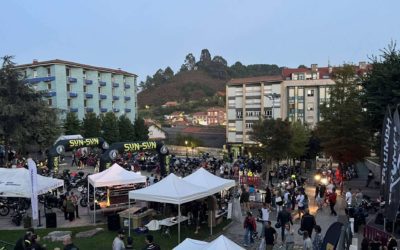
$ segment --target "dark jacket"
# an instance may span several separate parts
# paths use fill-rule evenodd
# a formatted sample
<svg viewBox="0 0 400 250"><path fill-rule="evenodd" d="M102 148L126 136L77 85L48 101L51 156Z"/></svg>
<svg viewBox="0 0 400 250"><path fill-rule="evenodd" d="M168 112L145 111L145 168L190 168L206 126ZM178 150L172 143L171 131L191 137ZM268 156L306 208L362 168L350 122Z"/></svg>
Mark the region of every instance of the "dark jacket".
<svg viewBox="0 0 400 250"><path fill-rule="evenodd" d="M301 222L301 229L303 230L312 231L314 227L316 224L315 218L314 216L309 214L306 214L302 217Z"/></svg>
<svg viewBox="0 0 400 250"><path fill-rule="evenodd" d="M157 244L153 243L150 243L146 245L143 249L144 250L161 250L161 249Z"/></svg>
<svg viewBox="0 0 400 250"><path fill-rule="evenodd" d="M278 213L277 221L282 225L282 227L289 222L290 222L292 226L293 224L292 217L290 213L288 211L284 210Z"/></svg>

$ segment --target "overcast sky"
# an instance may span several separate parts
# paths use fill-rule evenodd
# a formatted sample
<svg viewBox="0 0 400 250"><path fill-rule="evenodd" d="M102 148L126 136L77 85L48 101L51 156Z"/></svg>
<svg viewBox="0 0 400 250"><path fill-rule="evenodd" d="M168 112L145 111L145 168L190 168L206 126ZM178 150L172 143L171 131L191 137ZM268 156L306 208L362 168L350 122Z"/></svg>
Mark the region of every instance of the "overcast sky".
<svg viewBox="0 0 400 250"><path fill-rule="evenodd" d="M177 72L188 53L193 53L198 60L202 48L208 48L212 56L221 54L230 65L237 61L247 64L277 64L281 66L296 67L300 64L308 65L315 63L325 67L329 61L333 66L347 62L368 61L368 56L375 55L392 40L400 42L400 0L337 0L333 1L311 0L248 0L200 0L196 1L186 0L179 1L165 0L161 1L139 0L114 1L90 0L49 0L21 1L5 0L0 2L0 55L14 55L16 63L28 63L35 59L42 60L61 59L99 66L123 69L138 74L140 81L160 68L170 66Z"/></svg>

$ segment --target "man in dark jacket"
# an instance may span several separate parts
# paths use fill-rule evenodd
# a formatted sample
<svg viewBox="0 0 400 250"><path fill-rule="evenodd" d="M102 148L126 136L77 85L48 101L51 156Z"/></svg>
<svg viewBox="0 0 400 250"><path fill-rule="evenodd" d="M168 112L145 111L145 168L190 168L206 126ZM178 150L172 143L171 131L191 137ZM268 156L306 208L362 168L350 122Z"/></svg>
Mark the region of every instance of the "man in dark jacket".
<svg viewBox="0 0 400 250"><path fill-rule="evenodd" d="M309 232L308 233L311 239L312 232L316 224L316 221L314 216L310 214L308 209L306 209L304 214L301 220L301 227L300 225L301 230Z"/></svg>
<svg viewBox="0 0 400 250"><path fill-rule="evenodd" d="M277 221L281 226L281 232L282 242L284 242L284 238L285 226L288 222L289 223L292 225L293 225L292 217L290 212L288 212L285 206L283 206L282 211L279 212L277 217Z"/></svg>

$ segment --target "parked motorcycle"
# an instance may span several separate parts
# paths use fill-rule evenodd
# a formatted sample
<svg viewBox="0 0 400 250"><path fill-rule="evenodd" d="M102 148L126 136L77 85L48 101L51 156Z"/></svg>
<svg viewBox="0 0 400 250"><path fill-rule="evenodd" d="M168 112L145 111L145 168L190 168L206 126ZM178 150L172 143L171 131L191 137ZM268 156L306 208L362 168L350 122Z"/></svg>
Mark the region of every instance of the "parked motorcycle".
<svg viewBox="0 0 400 250"><path fill-rule="evenodd" d="M86 187L84 188L78 189L78 192L80 189L81 194L81 198L79 202L82 207L87 207L88 205L88 192ZM96 190L96 194L95 196L97 201L102 201L106 199L107 197L107 193L101 190ZM92 203L93 203L93 192L92 189L89 198L89 202Z"/></svg>

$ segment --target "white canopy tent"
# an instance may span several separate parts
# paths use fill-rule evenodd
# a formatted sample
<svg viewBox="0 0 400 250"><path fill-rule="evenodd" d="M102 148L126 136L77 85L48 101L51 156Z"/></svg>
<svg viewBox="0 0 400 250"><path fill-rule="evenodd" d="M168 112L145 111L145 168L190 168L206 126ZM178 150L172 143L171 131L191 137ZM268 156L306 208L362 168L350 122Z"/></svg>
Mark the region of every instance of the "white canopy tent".
<svg viewBox="0 0 400 250"><path fill-rule="evenodd" d="M115 162L111 167L99 173L90 175L88 177L88 195L89 193L89 184L94 187L94 201L95 199L95 191L97 187L103 187L110 186L123 185L139 183L146 183L146 177L141 175L141 174L126 170L117 164ZM94 205L94 224L96 221L96 205ZM89 203L89 194L88 196L88 205Z"/></svg>
<svg viewBox="0 0 400 250"><path fill-rule="evenodd" d="M193 184L188 182L177 176L171 173L170 175L158 182L152 185L142 189L134 190L129 192L129 199L136 199L140 200L174 204L178 205L178 217L181 218L180 209L180 205L191 201L203 198L209 196L209 194L205 188ZM178 223L178 240L180 243L180 223ZM129 228L129 235L130 233L130 226Z"/></svg>
<svg viewBox="0 0 400 250"><path fill-rule="evenodd" d="M201 167L193 173L182 179L184 180L195 185L203 187L207 189L209 194L212 195L226 189L228 189L235 186L235 182L234 180L230 180L219 177L209 172L203 168Z"/></svg>
<svg viewBox="0 0 400 250"><path fill-rule="evenodd" d="M244 248L243 248L234 242L223 235L222 235L213 241L208 243L209 242L195 240L188 238L180 244L173 249L174 250L183 250L187 249L196 250L244 250Z"/></svg>
<svg viewBox="0 0 400 250"><path fill-rule="evenodd" d="M12 169L4 168L0 168L0 196L7 197L12 197L31 198L31 183L29 170L22 168ZM64 186L64 180L58 179L37 175L37 189L38 195L44 194L56 188Z"/></svg>

